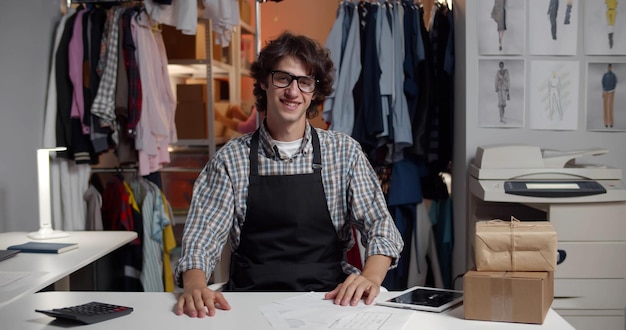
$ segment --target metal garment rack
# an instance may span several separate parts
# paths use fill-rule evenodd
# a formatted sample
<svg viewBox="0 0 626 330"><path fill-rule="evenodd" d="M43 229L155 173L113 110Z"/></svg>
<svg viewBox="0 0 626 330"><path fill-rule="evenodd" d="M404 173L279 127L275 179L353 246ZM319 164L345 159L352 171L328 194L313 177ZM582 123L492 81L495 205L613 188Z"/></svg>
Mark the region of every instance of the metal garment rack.
<svg viewBox="0 0 626 330"><path fill-rule="evenodd" d="M99 168L91 168L91 173L138 173L138 167L113 167ZM159 172L193 172L198 173L203 169L199 168L173 167L166 167L159 170Z"/></svg>
<svg viewBox="0 0 626 330"><path fill-rule="evenodd" d="M92 167L91 170L92 173L136 173L139 169L135 167L114 167L100 168L96 168Z"/></svg>
<svg viewBox="0 0 626 330"><path fill-rule="evenodd" d="M75 3L113 3L132 2L140 2L143 0L67 0L68 4Z"/></svg>

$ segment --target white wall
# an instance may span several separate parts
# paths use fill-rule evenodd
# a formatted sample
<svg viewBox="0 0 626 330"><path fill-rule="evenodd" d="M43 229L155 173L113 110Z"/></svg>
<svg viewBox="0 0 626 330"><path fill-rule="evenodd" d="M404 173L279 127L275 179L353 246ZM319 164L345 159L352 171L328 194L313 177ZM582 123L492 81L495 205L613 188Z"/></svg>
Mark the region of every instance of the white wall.
<svg viewBox="0 0 626 330"><path fill-rule="evenodd" d="M3 1L0 13L0 232L9 231L30 231L38 229L38 209L36 159L36 149L41 146L45 98L50 47L53 38L55 24L60 16L60 0L20 0L18 1Z"/></svg>
<svg viewBox="0 0 626 330"><path fill-rule="evenodd" d="M575 60L579 62L580 75L578 100L579 104L578 115L578 128L573 131L560 131L532 130L527 127L502 129L492 128L479 128L477 124L478 108L478 60L485 58L501 58L497 56L480 56L478 49L478 28L477 9L480 1L494 2L490 0L454 0L456 57L455 98L455 144L453 168L453 192L455 227L454 275L465 273L465 230L468 204L467 175L468 166L473 159L477 147L481 145L505 143L520 143L538 145L543 148L571 150L598 147L609 149L608 154L591 158L581 159L581 162L605 164L626 170L626 132L592 132L586 130L586 97L585 86L587 61L603 61L626 62L626 56L584 56L583 37L584 1L580 0L574 17L579 23L576 55L560 57L528 55L529 39L533 37L526 30L525 47L525 54L509 57L513 59L526 59L526 76L530 71L530 63L534 60ZM528 123L529 84L526 78L526 120ZM626 114L625 105L616 105L615 116ZM457 281L456 286L460 287L462 281ZM547 7L547 0L531 0L545 2ZM526 16L526 25L530 21ZM599 38L607 38L604 34ZM562 20L563 15L557 19Z"/></svg>
<svg viewBox="0 0 626 330"><path fill-rule="evenodd" d="M467 155L466 120L467 116L465 112L468 95L465 91L467 76L465 68L465 61L467 51L466 30L466 5L465 0L453 1L454 24L455 38L455 54L456 58L454 84L455 91L454 100L455 109L454 114L454 148L453 153L452 184L453 213L454 221L454 236L455 244L453 252L453 271L452 275L455 277L465 273L465 220L467 215L465 198L466 196ZM457 280L453 283L455 288L460 289L462 286L462 280Z"/></svg>

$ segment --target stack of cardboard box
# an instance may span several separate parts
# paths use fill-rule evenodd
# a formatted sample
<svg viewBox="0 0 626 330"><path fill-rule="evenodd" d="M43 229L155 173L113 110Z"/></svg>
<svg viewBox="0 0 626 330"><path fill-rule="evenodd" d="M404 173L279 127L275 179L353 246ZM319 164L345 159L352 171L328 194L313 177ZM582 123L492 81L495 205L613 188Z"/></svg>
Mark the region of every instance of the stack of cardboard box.
<svg viewBox="0 0 626 330"><path fill-rule="evenodd" d="M513 219L509 221L494 220L488 221L480 221L476 223L475 252L476 269L468 271L464 276L464 318L469 319L542 324L553 300L553 289L554 277L553 273L556 269L557 249L557 233L548 221L521 221Z"/></svg>

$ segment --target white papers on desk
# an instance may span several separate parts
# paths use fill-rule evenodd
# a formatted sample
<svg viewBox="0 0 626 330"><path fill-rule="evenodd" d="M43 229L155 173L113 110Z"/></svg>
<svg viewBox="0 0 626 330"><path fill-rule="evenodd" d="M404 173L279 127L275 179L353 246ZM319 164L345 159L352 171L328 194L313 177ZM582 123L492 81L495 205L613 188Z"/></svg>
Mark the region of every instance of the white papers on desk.
<svg viewBox="0 0 626 330"><path fill-rule="evenodd" d="M46 272L16 272L0 271L0 291L13 291L26 284L24 283L34 277L41 276Z"/></svg>
<svg viewBox="0 0 626 330"><path fill-rule="evenodd" d="M293 329L304 330L319 330L323 329L344 330L352 329L369 330L402 329L414 312L410 310L399 309L373 305L367 305L361 300L357 306L345 306L335 305L332 300L325 300L323 293L312 292L286 299L276 301L271 304L259 307L263 314L275 330L289 330Z"/></svg>

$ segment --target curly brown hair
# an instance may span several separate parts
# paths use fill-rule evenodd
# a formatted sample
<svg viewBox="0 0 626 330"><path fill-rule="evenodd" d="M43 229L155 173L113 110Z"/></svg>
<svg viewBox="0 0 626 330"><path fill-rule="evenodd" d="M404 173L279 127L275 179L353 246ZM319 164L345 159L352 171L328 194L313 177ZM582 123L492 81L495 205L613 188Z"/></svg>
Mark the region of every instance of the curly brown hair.
<svg viewBox="0 0 626 330"><path fill-rule="evenodd" d="M254 84L253 93L256 98L257 111L262 112L267 111L267 96L265 91L261 87L260 82L267 82L272 70L276 70L274 66L284 58L289 57L298 58L304 65L308 75L315 77L318 81L314 93L314 98L306 112L307 118L311 119L317 116L320 106L333 91L333 85L335 69L327 48L323 47L315 40L303 35L296 35L286 31L275 39L268 42L265 47L261 50L256 60L251 66L251 76L255 80Z"/></svg>

